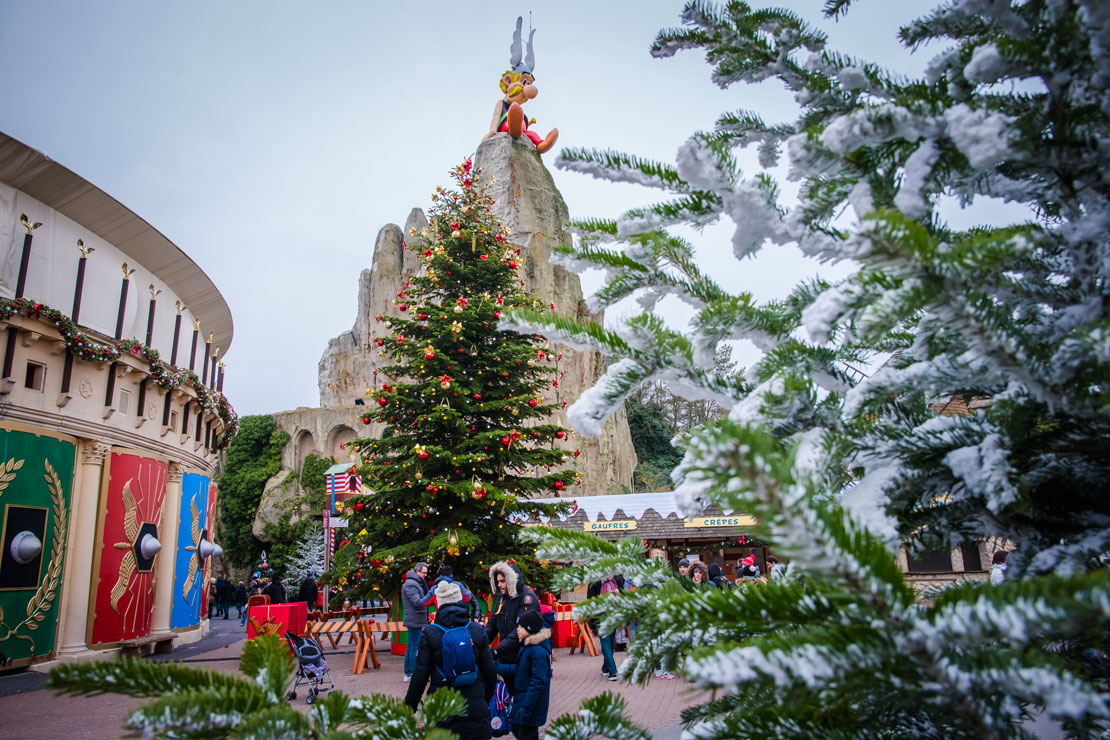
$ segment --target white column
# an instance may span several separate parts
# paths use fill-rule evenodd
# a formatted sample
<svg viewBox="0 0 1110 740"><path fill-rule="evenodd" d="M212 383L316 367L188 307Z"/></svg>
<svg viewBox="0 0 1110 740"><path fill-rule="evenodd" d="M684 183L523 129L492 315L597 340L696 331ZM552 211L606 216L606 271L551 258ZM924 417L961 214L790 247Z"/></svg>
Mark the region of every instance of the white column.
<svg viewBox="0 0 1110 740"><path fill-rule="evenodd" d="M58 659L73 658L87 652L86 631L90 600L102 470L110 449L109 445L93 440L83 439L78 442L78 463L71 500L69 534L67 542L61 601L59 608L59 635L60 647L57 652Z"/></svg>
<svg viewBox="0 0 1110 740"><path fill-rule="evenodd" d="M158 537L163 547L156 557L154 608L152 623L152 635L169 634L170 628L174 586L174 571L176 559L180 518L180 506L184 468L179 462L169 462L166 487L161 519L158 525Z"/></svg>

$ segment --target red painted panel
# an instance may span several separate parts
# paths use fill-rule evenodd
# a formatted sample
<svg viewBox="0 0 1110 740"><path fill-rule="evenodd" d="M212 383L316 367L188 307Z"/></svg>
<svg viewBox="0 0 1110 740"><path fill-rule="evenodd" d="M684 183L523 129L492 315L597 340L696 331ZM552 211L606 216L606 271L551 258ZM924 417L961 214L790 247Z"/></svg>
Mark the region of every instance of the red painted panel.
<svg viewBox="0 0 1110 740"><path fill-rule="evenodd" d="M108 467L107 482L101 486L102 519L98 558L98 581L95 588L95 602L90 631L90 644L103 644L148 635L151 630L154 595L154 574L157 558L167 556L160 553L151 558L143 557L141 542L148 534L160 540L168 537L172 523L162 527L162 517L167 469L166 463L113 450Z"/></svg>

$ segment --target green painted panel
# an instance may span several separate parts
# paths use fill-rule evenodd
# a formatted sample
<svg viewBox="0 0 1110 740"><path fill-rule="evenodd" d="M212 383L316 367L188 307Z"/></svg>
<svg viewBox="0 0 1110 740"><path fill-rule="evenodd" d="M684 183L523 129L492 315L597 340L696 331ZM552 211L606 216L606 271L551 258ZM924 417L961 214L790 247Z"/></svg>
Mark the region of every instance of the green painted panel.
<svg viewBox="0 0 1110 740"><path fill-rule="evenodd" d="M11 666L30 662L31 658L46 656L54 651L61 597L63 565L75 467L76 447L72 441L36 434L0 425L0 585L0 664ZM11 545L18 539L15 553Z"/></svg>

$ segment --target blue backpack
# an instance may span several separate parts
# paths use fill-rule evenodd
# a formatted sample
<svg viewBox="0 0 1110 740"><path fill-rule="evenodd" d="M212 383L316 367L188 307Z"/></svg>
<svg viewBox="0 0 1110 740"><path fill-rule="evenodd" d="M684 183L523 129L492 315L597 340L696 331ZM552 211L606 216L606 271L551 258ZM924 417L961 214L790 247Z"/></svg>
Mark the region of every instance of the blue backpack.
<svg viewBox="0 0 1110 740"><path fill-rule="evenodd" d="M433 626L437 627L443 631L443 636L441 653L443 665L435 667L449 686L456 687L468 686L476 681L478 675L474 649L468 624L449 629L433 622Z"/></svg>
<svg viewBox="0 0 1110 740"><path fill-rule="evenodd" d="M491 733L495 738L508 734L510 730L510 722L509 718L513 699L509 696L506 683L499 680L496 685L494 694L489 703Z"/></svg>

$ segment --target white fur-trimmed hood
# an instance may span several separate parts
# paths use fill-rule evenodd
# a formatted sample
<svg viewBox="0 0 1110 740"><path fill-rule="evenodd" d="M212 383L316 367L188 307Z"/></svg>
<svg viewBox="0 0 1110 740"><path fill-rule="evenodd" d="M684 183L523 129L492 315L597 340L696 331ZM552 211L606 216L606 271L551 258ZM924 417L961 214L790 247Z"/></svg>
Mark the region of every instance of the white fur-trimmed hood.
<svg viewBox="0 0 1110 740"><path fill-rule="evenodd" d="M499 572L504 575L506 582L506 592L505 597L509 599L515 599L521 592L520 585L520 578L516 571L506 562L502 561L491 566L489 572L491 592L495 597L500 594L497 586L496 577Z"/></svg>
<svg viewBox="0 0 1110 740"><path fill-rule="evenodd" d="M534 634L530 634L523 642L524 645L536 645L540 644L546 640L551 638L551 630L546 627Z"/></svg>

